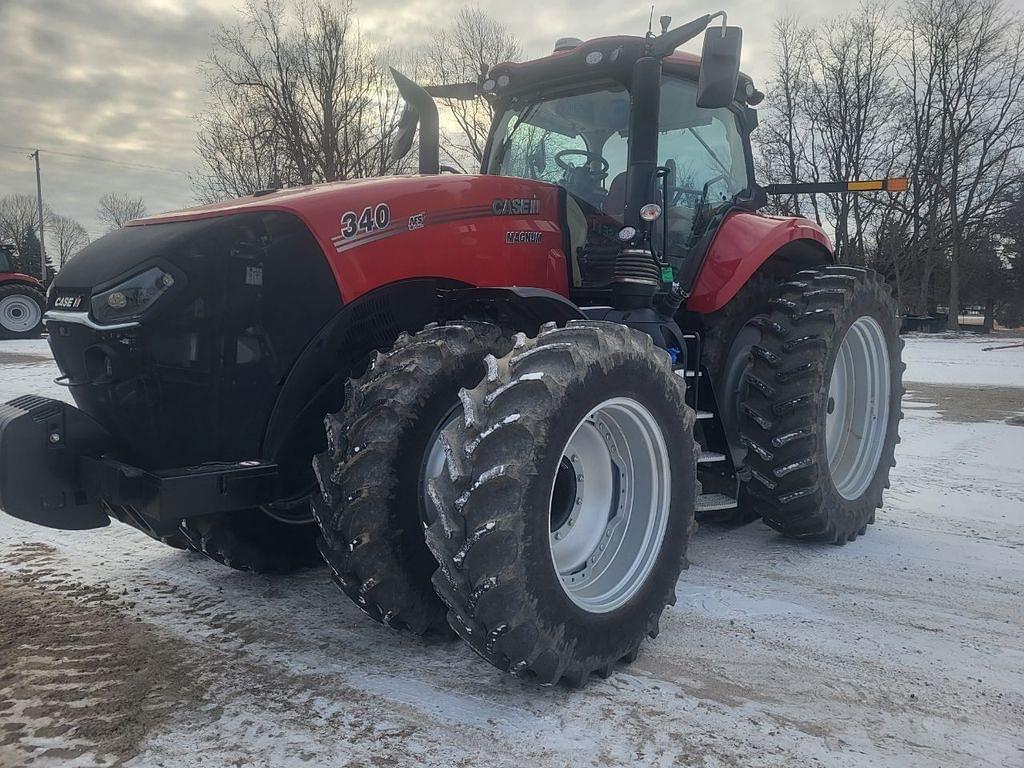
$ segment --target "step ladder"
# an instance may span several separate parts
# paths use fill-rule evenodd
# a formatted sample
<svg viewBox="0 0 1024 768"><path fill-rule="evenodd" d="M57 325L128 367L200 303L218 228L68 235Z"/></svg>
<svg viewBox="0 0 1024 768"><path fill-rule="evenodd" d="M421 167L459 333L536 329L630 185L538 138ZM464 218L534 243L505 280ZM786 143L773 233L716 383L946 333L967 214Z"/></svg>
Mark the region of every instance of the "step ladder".
<svg viewBox="0 0 1024 768"><path fill-rule="evenodd" d="M708 521L728 517L728 513L738 507L738 483L729 447L721 421L716 417L717 405L709 374L703 367L695 368L687 366L677 368L674 372L685 379L687 384L687 402L696 412L694 435L698 447L697 474L700 488L708 490L699 494L696 500L695 511L699 520ZM697 361L701 360L700 339L696 334L683 334L687 347L686 361Z"/></svg>

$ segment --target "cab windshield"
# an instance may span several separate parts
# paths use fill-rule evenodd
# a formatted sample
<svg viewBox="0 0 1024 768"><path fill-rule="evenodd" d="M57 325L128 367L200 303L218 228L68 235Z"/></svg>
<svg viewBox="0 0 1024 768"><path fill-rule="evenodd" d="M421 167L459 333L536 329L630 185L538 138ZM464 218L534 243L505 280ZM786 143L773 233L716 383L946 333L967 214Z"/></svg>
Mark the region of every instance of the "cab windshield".
<svg viewBox="0 0 1024 768"><path fill-rule="evenodd" d="M625 202L630 104L629 92L619 83L604 83L581 88L545 92L514 106L500 116L485 167L487 173L546 181L563 186L590 213L596 211L621 224ZM658 161L667 171L668 198L665 205L669 251L680 250L719 207L748 187L747 161L736 115L728 109L701 109L696 106L696 83L667 76L661 86Z"/></svg>
<svg viewBox="0 0 1024 768"><path fill-rule="evenodd" d="M13 272L12 260L10 256L10 252L5 248L0 247L0 273L9 272Z"/></svg>

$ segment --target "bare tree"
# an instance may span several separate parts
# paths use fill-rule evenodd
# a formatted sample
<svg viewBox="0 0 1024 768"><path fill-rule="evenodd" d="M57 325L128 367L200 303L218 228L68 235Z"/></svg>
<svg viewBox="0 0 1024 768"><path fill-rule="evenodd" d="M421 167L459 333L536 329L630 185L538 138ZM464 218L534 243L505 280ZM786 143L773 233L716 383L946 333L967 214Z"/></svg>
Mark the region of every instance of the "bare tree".
<svg viewBox="0 0 1024 768"><path fill-rule="evenodd" d="M26 261L27 254L22 253L26 246L26 232L38 233L39 226L37 200L35 196L23 194L13 194L0 197L0 244L8 245L12 249L14 265L21 271L26 271L30 268ZM48 207L44 207L44 225L49 226L55 214ZM37 233L33 248L38 251ZM39 274L37 269L30 274ZM38 253L33 258L38 260Z"/></svg>
<svg viewBox="0 0 1024 768"><path fill-rule="evenodd" d="M944 0L938 5L936 21L945 32L942 49L934 52L937 62L937 88L940 100L944 147L948 154L948 173L940 175L940 187L948 201L949 223L949 328L957 331L960 302L960 266L962 253L972 236L984 236L984 232L1013 185L1020 179L1020 156L1024 146L1024 24L1008 14L1000 0Z"/></svg>
<svg viewBox="0 0 1024 768"><path fill-rule="evenodd" d="M125 194L111 192L105 194L100 198L96 212L97 219L111 231L124 227L130 221L146 216L147 208L142 198Z"/></svg>
<svg viewBox="0 0 1024 768"><path fill-rule="evenodd" d="M773 74L767 85L766 118L756 136L759 152L759 172L766 183L792 183L808 180L813 174L804 160L810 154L807 144L813 137L810 127L808 104L810 81L808 57L810 34L795 14L787 14L776 19L773 26L775 48ZM775 202L779 213L801 215L802 211L799 196L794 195L787 199Z"/></svg>
<svg viewBox="0 0 1024 768"><path fill-rule="evenodd" d="M56 215L50 224L47 242L53 243L56 249L57 269L63 268L67 261L88 244L90 240L87 231L78 221L66 216Z"/></svg>
<svg viewBox="0 0 1024 768"><path fill-rule="evenodd" d="M874 0L868 0L853 14L843 15L827 21L815 37L811 65L812 76L808 97L811 123L819 144L811 147L817 151L809 161L828 178L842 180L868 177L884 173L891 164L890 146L893 135L891 117L895 102L895 85L891 76L899 40L883 6ZM864 264L866 224L879 200L859 196L830 195L828 217L834 228L837 258L857 264Z"/></svg>
<svg viewBox="0 0 1024 768"><path fill-rule="evenodd" d="M197 133L197 151L207 165L207 171L194 176L192 180L200 199L208 201L247 195L262 189L277 188L296 182L297 176L284 151L274 127L272 115L247 89L216 89L211 93L207 110L198 117L200 127Z"/></svg>
<svg viewBox="0 0 1024 768"><path fill-rule="evenodd" d="M475 5L462 9L441 29L427 49L426 60L427 76L437 84L475 82L495 64L518 60L522 55L522 44L506 25L492 18ZM458 129L452 132L445 131L442 136L442 148L452 163L464 171L479 168L493 115L491 104L480 97L474 100L440 99Z"/></svg>
<svg viewBox="0 0 1024 768"><path fill-rule="evenodd" d="M201 117L197 150L209 169L195 183L200 195L207 198L249 193L266 186L306 184L405 171L407 164L389 159L402 105L383 63L384 53L367 44L359 35L349 2L337 6L326 1L246 0L241 25L219 30L213 52L204 69L209 105Z"/></svg>

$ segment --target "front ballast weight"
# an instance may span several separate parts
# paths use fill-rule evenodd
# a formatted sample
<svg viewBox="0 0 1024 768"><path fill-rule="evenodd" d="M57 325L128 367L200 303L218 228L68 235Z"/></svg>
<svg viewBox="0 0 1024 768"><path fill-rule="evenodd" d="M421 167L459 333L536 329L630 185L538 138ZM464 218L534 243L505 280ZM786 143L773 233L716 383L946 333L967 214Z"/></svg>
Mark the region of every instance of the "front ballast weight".
<svg viewBox="0 0 1024 768"><path fill-rule="evenodd" d="M48 527L73 531L108 526L107 506L128 507L160 527L172 526L191 514L206 514L246 508L274 502L277 490L277 466L269 462L249 461L210 464L150 472L117 460L116 440L86 413L62 401L28 394L0 406L0 508L11 516Z"/></svg>

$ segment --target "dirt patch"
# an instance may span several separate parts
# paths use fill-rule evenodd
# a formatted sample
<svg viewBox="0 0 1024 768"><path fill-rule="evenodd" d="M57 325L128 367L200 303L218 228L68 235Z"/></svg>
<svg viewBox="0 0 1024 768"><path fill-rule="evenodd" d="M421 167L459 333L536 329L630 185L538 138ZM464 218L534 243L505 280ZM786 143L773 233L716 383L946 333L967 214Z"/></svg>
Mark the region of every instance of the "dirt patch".
<svg viewBox="0 0 1024 768"><path fill-rule="evenodd" d="M176 641L127 614L119 598L104 587L30 573L0 576L0 614L3 618L3 631L0 635L0 765L62 764L84 758L98 765L117 765L138 753L138 745L154 726L166 721L179 707L192 705L202 696L188 657ZM33 545L10 554L17 563L48 556Z"/></svg>
<svg viewBox="0 0 1024 768"><path fill-rule="evenodd" d="M1018 387L966 386L928 384L911 382L906 385L907 390L906 399L915 404L930 404L935 407L931 409L947 421L963 423L990 422L1004 421L1009 424L1024 425L1024 388Z"/></svg>
<svg viewBox="0 0 1024 768"><path fill-rule="evenodd" d="M46 355L36 355L16 352L0 351L0 365L6 365L10 364L17 365L53 365L53 357Z"/></svg>

